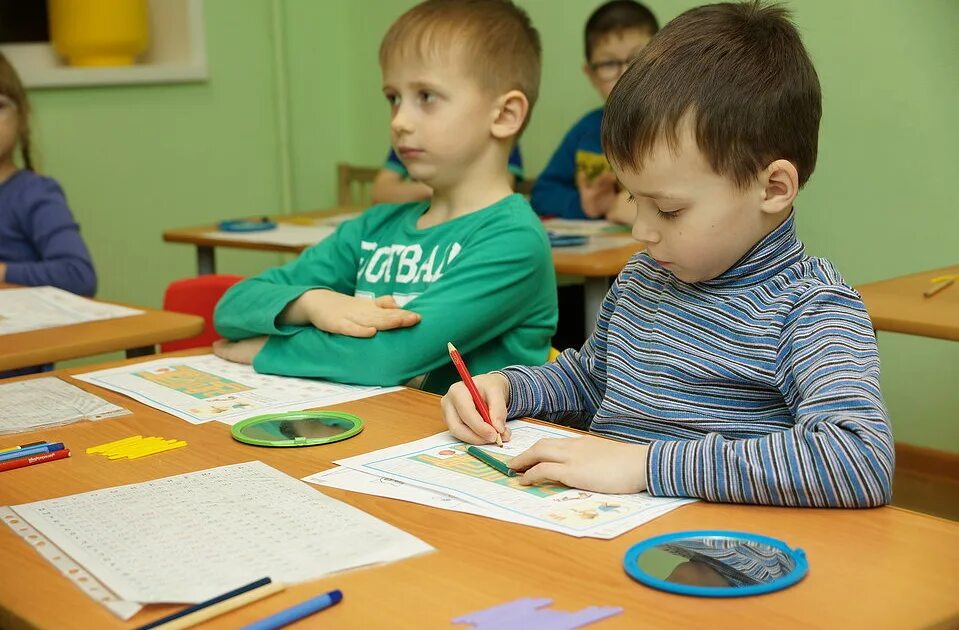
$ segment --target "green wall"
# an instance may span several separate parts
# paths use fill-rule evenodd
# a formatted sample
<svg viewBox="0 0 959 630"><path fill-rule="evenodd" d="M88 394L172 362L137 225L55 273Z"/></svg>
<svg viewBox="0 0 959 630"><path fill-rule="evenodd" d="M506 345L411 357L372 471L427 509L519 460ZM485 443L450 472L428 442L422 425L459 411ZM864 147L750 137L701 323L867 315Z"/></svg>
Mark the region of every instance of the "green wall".
<svg viewBox="0 0 959 630"><path fill-rule="evenodd" d="M238 2L207 0L204 5L210 80L201 84L32 91L42 169L61 180L94 254L101 280L100 297L157 307L168 281L194 273L193 249L161 242L161 231L240 215L332 206L334 199L334 164L341 160L372 164L382 161L389 142L386 104L380 93L376 48L389 23L414 2L406 0L287 0ZM949 67L959 58L958 3L952 0L927 0L920 3L808 0L790 2L818 69L825 96L818 169L797 202L800 233L811 253L832 258L853 285L959 261L959 215L946 191L957 167L959 81ZM884 390L899 441L959 452L959 343L880 333ZM562 134L582 113L600 104L579 69L582 63L581 27L598 0L519 0L541 32L544 45L543 86L522 146L529 174L539 173ZM282 260L279 255L223 251L218 256L222 272L251 273ZM660 0L649 2L663 23L696 3Z"/></svg>

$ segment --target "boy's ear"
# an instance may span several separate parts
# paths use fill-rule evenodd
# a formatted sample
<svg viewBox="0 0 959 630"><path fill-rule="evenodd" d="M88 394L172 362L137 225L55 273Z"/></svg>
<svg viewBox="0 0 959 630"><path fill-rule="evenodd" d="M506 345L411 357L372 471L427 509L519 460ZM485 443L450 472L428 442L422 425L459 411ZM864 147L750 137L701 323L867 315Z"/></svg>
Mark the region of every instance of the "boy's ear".
<svg viewBox="0 0 959 630"><path fill-rule="evenodd" d="M760 174L760 183L763 188L763 199L760 207L762 211L771 214L776 214L792 207L793 202L798 193L799 188L797 167L791 162L783 159L772 161Z"/></svg>
<svg viewBox="0 0 959 630"><path fill-rule="evenodd" d="M516 136L521 130L529 112L529 102L525 94L518 90L512 90L498 98L491 127L491 132L494 137L501 139L505 139Z"/></svg>

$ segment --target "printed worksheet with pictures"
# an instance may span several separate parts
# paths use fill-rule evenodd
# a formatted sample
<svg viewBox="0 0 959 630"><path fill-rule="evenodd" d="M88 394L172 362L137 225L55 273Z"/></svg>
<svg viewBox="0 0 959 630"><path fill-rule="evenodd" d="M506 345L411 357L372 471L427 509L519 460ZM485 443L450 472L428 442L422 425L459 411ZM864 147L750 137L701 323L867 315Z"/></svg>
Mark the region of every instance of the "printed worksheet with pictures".
<svg viewBox="0 0 959 630"><path fill-rule="evenodd" d="M75 375L74 378L120 393L195 424L216 420L231 425L244 419L267 413L302 410L346 402L401 389L366 386L346 385L319 380L258 374L251 366L230 362L211 355L167 358Z"/></svg>
<svg viewBox="0 0 959 630"><path fill-rule="evenodd" d="M577 490L553 483L523 486L517 477L508 477L467 453L465 444L444 432L420 440L337 461L339 465L379 478L401 482L400 486L380 483L380 492L368 492L442 507L433 496L428 502L404 487L413 486L450 496L482 509L483 515L553 530L575 536L612 538L694 500L650 497L647 493L615 495ZM501 448L491 445L481 447L494 457L506 461L544 438L568 438L582 435L559 428L517 420L509 423L513 438ZM372 484L362 484L353 478L345 480L355 487L375 488ZM316 483L340 487L335 477L331 481L321 477Z"/></svg>

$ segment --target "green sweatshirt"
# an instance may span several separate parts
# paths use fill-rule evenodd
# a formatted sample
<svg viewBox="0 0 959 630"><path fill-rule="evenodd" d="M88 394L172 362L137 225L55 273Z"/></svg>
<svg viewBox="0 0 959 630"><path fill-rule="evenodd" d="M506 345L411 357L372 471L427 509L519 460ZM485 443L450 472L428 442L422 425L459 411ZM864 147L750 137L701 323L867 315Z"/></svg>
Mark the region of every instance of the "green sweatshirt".
<svg viewBox="0 0 959 630"><path fill-rule="evenodd" d="M270 338L252 364L259 373L321 378L344 383L393 386L425 374L424 389L442 394L458 378L447 353L447 341L457 346L474 375L513 365L537 365L545 362L557 319L555 277L548 238L536 215L522 196L513 194L484 209L426 229L418 229L415 222L429 208L429 201L374 206L353 220L343 223L332 236L305 251L297 260L238 283L225 293L214 312L214 323L221 336L234 340L269 334ZM403 307L421 315L421 322L410 328L381 331L371 338L358 338L327 333L310 326L277 325L276 319L286 306L307 290L321 287L345 294L372 298L390 295Z"/></svg>

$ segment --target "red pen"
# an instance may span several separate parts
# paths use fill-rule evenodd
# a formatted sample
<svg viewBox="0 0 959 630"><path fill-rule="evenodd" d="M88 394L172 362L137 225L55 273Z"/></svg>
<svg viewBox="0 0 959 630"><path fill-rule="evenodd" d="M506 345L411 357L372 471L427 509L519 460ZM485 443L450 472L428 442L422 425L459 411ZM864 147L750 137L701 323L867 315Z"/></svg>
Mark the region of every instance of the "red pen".
<svg viewBox="0 0 959 630"><path fill-rule="evenodd" d="M495 429L490 417L489 411L476 386L459 352L452 343L448 343L448 351L455 367L470 393L476 408L485 422ZM498 446L502 447L503 443L498 430L495 438Z"/></svg>
<svg viewBox="0 0 959 630"><path fill-rule="evenodd" d="M70 453L69 449L61 449L56 451L25 457L4 462L0 462L0 472L6 471L49 461L57 460L69 457Z"/></svg>

